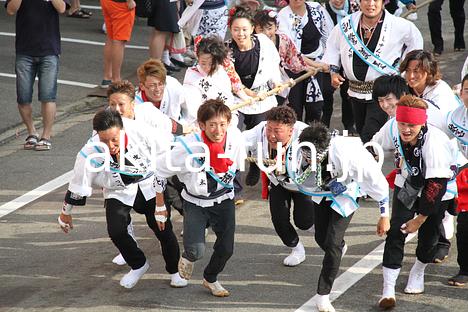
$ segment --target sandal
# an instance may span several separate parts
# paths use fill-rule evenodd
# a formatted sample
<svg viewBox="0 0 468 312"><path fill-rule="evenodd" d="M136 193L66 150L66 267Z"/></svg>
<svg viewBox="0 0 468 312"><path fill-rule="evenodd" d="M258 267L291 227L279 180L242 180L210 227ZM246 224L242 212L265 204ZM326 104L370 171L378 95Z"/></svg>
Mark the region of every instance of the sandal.
<svg viewBox="0 0 468 312"><path fill-rule="evenodd" d="M50 140L45 138L41 138L37 143L34 148L35 151L47 151L51 149L51 142Z"/></svg>
<svg viewBox="0 0 468 312"><path fill-rule="evenodd" d="M94 15L93 14L93 12L86 10L85 10L81 8L78 10L80 11L84 14L90 16Z"/></svg>
<svg viewBox="0 0 468 312"><path fill-rule="evenodd" d="M23 145L25 150L30 150L34 149L37 144L39 140L38 136L36 135L29 135L26 139L24 145Z"/></svg>
<svg viewBox="0 0 468 312"><path fill-rule="evenodd" d="M76 18L87 19L91 17L91 15L86 14L81 10L79 9L77 10L72 13L67 15L69 17Z"/></svg>

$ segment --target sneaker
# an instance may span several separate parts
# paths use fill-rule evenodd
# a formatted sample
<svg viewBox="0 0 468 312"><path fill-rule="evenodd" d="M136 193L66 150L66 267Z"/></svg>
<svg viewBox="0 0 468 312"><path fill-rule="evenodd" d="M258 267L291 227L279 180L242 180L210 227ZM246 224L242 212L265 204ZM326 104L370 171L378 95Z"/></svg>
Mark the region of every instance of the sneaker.
<svg viewBox="0 0 468 312"><path fill-rule="evenodd" d="M203 286L208 289L209 289L212 295L218 297L227 297L230 295L229 291L224 288L218 281L211 283L209 282L204 279L203 282Z"/></svg>
<svg viewBox="0 0 468 312"><path fill-rule="evenodd" d="M121 253L120 253L115 257L114 257L112 261L115 265L116 264L120 266L124 266L123 265L127 264Z"/></svg>
<svg viewBox="0 0 468 312"><path fill-rule="evenodd" d="M454 286L461 287L465 286L466 283L468 283L468 275L457 274L449 279L448 282L449 285Z"/></svg>
<svg viewBox="0 0 468 312"><path fill-rule="evenodd" d="M141 268L134 270L133 269L129 272L123 276L123 277L120 281L120 285L128 289L133 288L137 283L141 277L145 274L149 267L149 264L147 260L144 265Z"/></svg>
<svg viewBox="0 0 468 312"><path fill-rule="evenodd" d="M178 264L178 270L181 277L187 280L189 280L191 277L193 272L194 262L192 262L188 260L183 257L181 257Z"/></svg>
<svg viewBox="0 0 468 312"><path fill-rule="evenodd" d="M171 279L170 286L174 288L182 288L187 286L188 285L188 281L180 276L181 275L177 272L178 273L171 274Z"/></svg>
<svg viewBox="0 0 468 312"><path fill-rule="evenodd" d="M106 89L112 84L112 80L109 80L103 79L100 85L100 86L102 89Z"/></svg>

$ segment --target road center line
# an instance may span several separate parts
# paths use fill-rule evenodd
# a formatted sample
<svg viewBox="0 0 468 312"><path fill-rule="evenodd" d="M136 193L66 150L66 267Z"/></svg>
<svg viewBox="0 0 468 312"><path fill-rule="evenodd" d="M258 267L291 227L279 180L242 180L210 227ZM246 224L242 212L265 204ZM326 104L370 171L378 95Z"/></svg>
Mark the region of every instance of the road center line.
<svg viewBox="0 0 468 312"><path fill-rule="evenodd" d="M99 46L104 46L105 42L101 42L88 40L77 39L62 37L60 40L64 42L77 43L85 44ZM149 46L129 45L125 45L125 48L141 50L149 50ZM5 32L0 32L0 36L2 36L15 37L15 33Z"/></svg>
<svg viewBox="0 0 468 312"><path fill-rule="evenodd" d="M366 275L382 263L385 242L383 242L368 254L343 273L335 280L330 296L330 301L334 301ZM316 307L315 302L319 295L315 295L295 311L298 312L305 312L318 311ZM414 238L416 234L412 233L406 237L406 242Z"/></svg>
<svg viewBox="0 0 468 312"><path fill-rule="evenodd" d="M97 87L97 85L93 84L78 82L74 81L64 80L59 79L56 81L60 84L73 86L77 86L81 87L88 88L92 89ZM0 72L0 77L15 78L16 78L16 75L15 74L3 73ZM37 81L38 79L36 76L35 80Z"/></svg>
<svg viewBox="0 0 468 312"><path fill-rule="evenodd" d="M74 170L70 170L64 174L50 181L23 195L18 197L15 199L0 206L0 218L4 217L10 213L15 211L47 194L68 183L72 176Z"/></svg>

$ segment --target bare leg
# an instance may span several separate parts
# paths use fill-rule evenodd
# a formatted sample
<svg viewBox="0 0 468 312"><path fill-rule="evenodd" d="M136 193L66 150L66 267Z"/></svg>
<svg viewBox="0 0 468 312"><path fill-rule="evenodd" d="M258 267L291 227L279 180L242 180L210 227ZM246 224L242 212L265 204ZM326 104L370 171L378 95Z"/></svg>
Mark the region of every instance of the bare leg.
<svg viewBox="0 0 468 312"><path fill-rule="evenodd" d="M43 120L43 132L41 138L43 138L50 139L52 131L52 127L55 119L56 111L56 103L54 102L43 102L41 107L41 111Z"/></svg>
<svg viewBox="0 0 468 312"><path fill-rule="evenodd" d="M111 80L112 78L112 41L110 38L106 38L106 40L104 48L104 80Z"/></svg>
<svg viewBox="0 0 468 312"><path fill-rule="evenodd" d="M116 82L121 80L121 67L123 62L124 52L126 41L112 40L112 66L111 64L112 72L112 82Z"/></svg>
<svg viewBox="0 0 468 312"><path fill-rule="evenodd" d="M149 45L150 52L150 56L151 58L160 59L161 61L163 53L165 44L166 37L168 33L166 32L162 32L155 29L153 29L152 36L151 34Z"/></svg>
<svg viewBox="0 0 468 312"><path fill-rule="evenodd" d="M33 123L32 114L32 107L31 103L27 103L25 104L18 104L18 109L23 122L25 125L27 129L29 135L34 135L37 133Z"/></svg>

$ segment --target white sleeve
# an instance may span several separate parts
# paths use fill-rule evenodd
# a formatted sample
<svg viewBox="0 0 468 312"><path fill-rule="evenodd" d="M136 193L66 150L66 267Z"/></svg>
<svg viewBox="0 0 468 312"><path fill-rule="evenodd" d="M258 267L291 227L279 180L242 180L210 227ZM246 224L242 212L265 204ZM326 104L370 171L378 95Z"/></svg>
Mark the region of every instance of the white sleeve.
<svg viewBox="0 0 468 312"><path fill-rule="evenodd" d="M184 171L185 165L185 159L187 158L188 154L180 142L176 141L172 142L173 148L161 154L156 157L156 173L159 177L168 178L173 176L179 173ZM176 167L181 169L177 171Z"/></svg>
<svg viewBox="0 0 468 312"><path fill-rule="evenodd" d="M322 61L325 63L339 67L341 67L340 44L342 34L339 28L340 26L338 23L332 30L327 40L325 52Z"/></svg>
<svg viewBox="0 0 468 312"><path fill-rule="evenodd" d="M458 151L455 151L454 146L449 140L447 136L439 130L435 128L432 128L432 133L430 133L430 137L426 140L423 146L423 156L425 168L425 179L434 178L451 178L453 173L449 166L456 164L456 160Z"/></svg>
<svg viewBox="0 0 468 312"><path fill-rule="evenodd" d="M264 124L263 122L249 130L246 130L242 132L243 142L244 140L245 148L247 153L250 152L255 151L257 148L257 143L259 135L259 131L261 131L261 127L262 128Z"/></svg>
<svg viewBox="0 0 468 312"><path fill-rule="evenodd" d="M401 22L402 19L406 24L405 25L407 30L405 35L403 39L403 41L407 47L404 52L402 58L404 58L408 52L415 50L423 49L423 47L424 41L420 31L419 30L413 23L402 18L399 18Z"/></svg>
<svg viewBox="0 0 468 312"><path fill-rule="evenodd" d="M392 126L397 121L393 118L389 120L388 120L377 133L376 132L371 140L371 141L376 143L380 145L384 151L391 151L395 149L395 146L393 142L393 138L392 131L393 131Z"/></svg>
<svg viewBox="0 0 468 312"><path fill-rule="evenodd" d="M93 181L97 174L86 169L86 150L87 150L84 146L81 151L77 154L73 171L73 175L69 183L68 190L73 193L83 197L89 197L92 193L92 189Z"/></svg>

